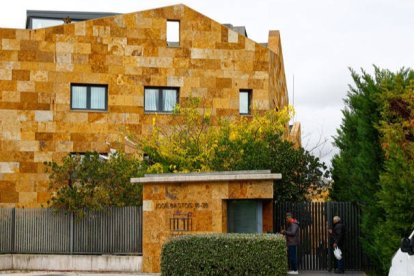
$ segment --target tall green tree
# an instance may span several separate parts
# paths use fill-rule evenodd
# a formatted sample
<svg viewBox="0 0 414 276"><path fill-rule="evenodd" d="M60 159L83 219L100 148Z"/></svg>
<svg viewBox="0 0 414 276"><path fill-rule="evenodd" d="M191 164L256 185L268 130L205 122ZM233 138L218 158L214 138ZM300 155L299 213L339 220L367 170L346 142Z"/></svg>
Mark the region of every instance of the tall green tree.
<svg viewBox="0 0 414 276"><path fill-rule="evenodd" d="M351 75L355 85L349 87L349 91L345 101L346 107L343 111L343 120L337 136L335 138L335 144L340 150L339 154L334 157L332 161L332 178L334 182L332 187L331 198L337 201L352 201L361 204L362 211L362 221L361 225L362 233L361 241L365 250L374 262L380 262L377 258L375 242L372 233L373 226L377 225L382 220L383 214L381 208L377 204L378 200L377 193L380 188L379 181L379 175L382 169L383 163L383 155L379 139L379 134L376 127L379 123L380 117L380 112L378 104L378 98L381 92L380 83L384 81L389 74L380 70L376 67L373 77L364 71L359 75L355 71L351 71Z"/></svg>
<svg viewBox="0 0 414 276"><path fill-rule="evenodd" d="M413 80L411 70L401 70L396 73L374 67L373 77L364 71L360 75L353 71L351 73L354 83L351 87L345 101L346 107L343 111L344 118L334 142L341 152L333 158L333 163L332 175L334 182L331 196L333 200L353 201L360 203L362 207L362 236L361 240L366 251L380 274L384 274L388 267L392 253L398 246L399 237L405 234L400 227L396 226L399 222L392 219L389 215L389 207L386 203L396 203L392 198L399 195L402 201L407 200L406 195L398 187L396 179L403 179L394 174L399 162L405 162L399 153L403 148L385 137L388 132L392 133L391 129L395 129L395 125L389 126L393 117L387 116L390 103L390 95L401 95ZM392 221L394 233L390 231L384 236L386 232L384 227ZM394 208L393 214L402 218L405 211ZM413 172L406 166L402 166L408 176ZM407 116L402 120L406 123L411 120ZM388 135L389 138L396 139L394 135ZM393 143L392 152L388 149ZM394 179L390 180L392 174Z"/></svg>
<svg viewBox="0 0 414 276"><path fill-rule="evenodd" d="M403 70L394 76L392 87L385 87L381 96L381 120L379 125L380 139L385 157L384 168L380 175L380 191L378 192L379 206L384 210L385 218L374 231L376 248L382 248L378 252L382 265L382 270L387 272L389 262L387 262L395 251L400 242L401 238L408 235L414 228L414 212L412 209L414 205L414 71L408 70Z"/></svg>

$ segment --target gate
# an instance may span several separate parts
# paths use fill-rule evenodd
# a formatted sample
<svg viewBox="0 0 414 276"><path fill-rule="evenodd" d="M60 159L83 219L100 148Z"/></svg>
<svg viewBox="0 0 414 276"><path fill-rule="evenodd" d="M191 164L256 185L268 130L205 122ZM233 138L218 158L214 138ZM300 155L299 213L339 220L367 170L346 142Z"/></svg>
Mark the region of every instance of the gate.
<svg viewBox="0 0 414 276"><path fill-rule="evenodd" d="M360 230L361 211L358 206L349 202L307 202L293 203L287 202L275 204L275 232L280 232L285 226L285 213L290 211L299 222L300 228L301 243L298 247L298 267L302 270L332 270L335 257L329 248L331 242L329 236L328 229L332 229L332 218L335 216L340 216L346 230L345 242L343 251L346 269L351 270L364 270L368 268L368 261L362 250L362 246L360 242L361 235Z"/></svg>

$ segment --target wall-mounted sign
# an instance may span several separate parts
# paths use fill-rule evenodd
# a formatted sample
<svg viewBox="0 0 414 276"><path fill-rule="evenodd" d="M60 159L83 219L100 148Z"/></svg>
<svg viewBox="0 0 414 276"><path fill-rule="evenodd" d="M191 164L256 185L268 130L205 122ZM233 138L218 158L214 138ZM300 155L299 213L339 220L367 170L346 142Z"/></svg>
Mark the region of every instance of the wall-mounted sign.
<svg viewBox="0 0 414 276"><path fill-rule="evenodd" d="M158 202L160 203L156 203L155 208L158 209L195 209L193 208L200 209L207 209L209 206L207 202L177 202Z"/></svg>
<svg viewBox="0 0 414 276"><path fill-rule="evenodd" d="M183 233L192 231L192 213L190 212L184 212L176 211L170 219L170 231L171 231L173 235L181 234Z"/></svg>

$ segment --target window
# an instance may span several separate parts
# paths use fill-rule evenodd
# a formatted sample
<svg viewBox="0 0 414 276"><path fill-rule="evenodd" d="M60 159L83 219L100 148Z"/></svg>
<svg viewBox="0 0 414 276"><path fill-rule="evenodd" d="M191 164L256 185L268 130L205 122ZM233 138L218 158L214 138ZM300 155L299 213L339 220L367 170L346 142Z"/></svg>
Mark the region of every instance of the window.
<svg viewBox="0 0 414 276"><path fill-rule="evenodd" d="M176 105L178 101L178 88L163 88L145 87L144 104L144 110L147 112L173 112Z"/></svg>
<svg viewBox="0 0 414 276"><path fill-rule="evenodd" d="M240 106L240 114L244 115L249 114L250 114L251 100L251 90L240 90L239 96Z"/></svg>
<svg viewBox="0 0 414 276"><path fill-rule="evenodd" d="M260 200L227 200L227 209L228 231L230 233L263 233L263 202Z"/></svg>
<svg viewBox="0 0 414 276"><path fill-rule="evenodd" d="M107 98L108 100L107 86L103 85L91 85L75 84L71 84L71 110L92 110L103 111L107 110Z"/></svg>
<svg viewBox="0 0 414 276"><path fill-rule="evenodd" d="M64 21L61 19L57 19L39 18L32 18L31 21L32 29L37 29L42 28L55 26L64 24Z"/></svg>
<svg viewBox="0 0 414 276"><path fill-rule="evenodd" d="M74 158L78 156L82 162L86 156L88 159L95 158L100 159L98 160L106 161L110 158L110 154L106 153L102 153L90 152L87 153L83 152L71 152L70 155L73 159Z"/></svg>
<svg viewBox="0 0 414 276"><path fill-rule="evenodd" d="M167 31L166 29L167 37L167 46L172 47L179 47L180 41L180 22L178 21L173 21L167 20Z"/></svg>

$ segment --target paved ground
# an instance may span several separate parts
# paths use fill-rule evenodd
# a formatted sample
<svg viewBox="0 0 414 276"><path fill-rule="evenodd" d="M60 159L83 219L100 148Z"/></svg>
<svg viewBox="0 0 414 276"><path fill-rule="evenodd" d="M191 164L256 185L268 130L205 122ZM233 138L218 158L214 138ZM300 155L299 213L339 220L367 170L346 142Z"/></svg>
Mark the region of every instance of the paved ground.
<svg viewBox="0 0 414 276"><path fill-rule="evenodd" d="M36 272L35 272L13 271L6 271L0 272L1 276L5 275L18 276L99 276L97 275L111 276L157 276L161 274L147 273L100 273L78 272L40 272L42 271Z"/></svg>
<svg viewBox="0 0 414 276"><path fill-rule="evenodd" d="M338 275L346 275L361 276L365 276L367 275L363 272L355 271L345 271L345 274L336 274L332 272L324 271L299 271L299 275L312 276L316 276L320 275L325 276L331 275L329 276Z"/></svg>
<svg viewBox="0 0 414 276"><path fill-rule="evenodd" d="M98 273L76 272L24 272L18 271L4 272L0 272L1 276L5 275L18 276L98 276L96 275L112 276L157 276L161 274L154 274L136 273L138 274L130 273ZM299 271L299 275L312 276L320 276L318 275L326 276L330 276L339 275L341 274L336 274L332 272L322 271ZM364 272L346 271L344 275L363 276L367 275Z"/></svg>

